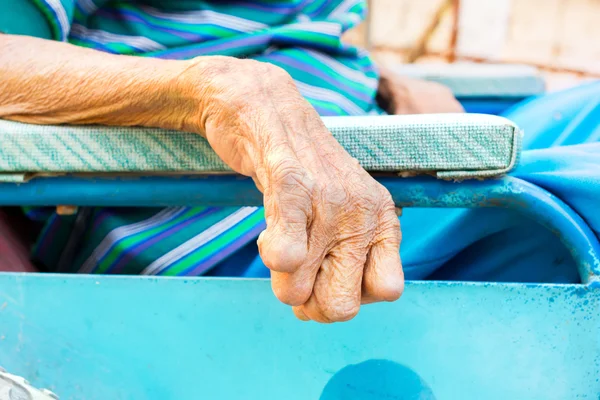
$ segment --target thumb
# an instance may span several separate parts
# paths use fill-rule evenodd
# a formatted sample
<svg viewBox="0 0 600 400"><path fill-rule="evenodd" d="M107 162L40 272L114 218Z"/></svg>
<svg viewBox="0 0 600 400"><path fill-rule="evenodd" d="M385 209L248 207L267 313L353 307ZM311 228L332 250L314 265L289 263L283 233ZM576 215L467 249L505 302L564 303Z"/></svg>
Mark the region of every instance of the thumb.
<svg viewBox="0 0 600 400"><path fill-rule="evenodd" d="M312 182L295 158L288 158L269 171L268 185L264 189L264 201L267 229L260 234L258 241L259 251L262 259L266 266L274 271L283 272L295 272L306 262L308 251L308 230L312 216Z"/></svg>

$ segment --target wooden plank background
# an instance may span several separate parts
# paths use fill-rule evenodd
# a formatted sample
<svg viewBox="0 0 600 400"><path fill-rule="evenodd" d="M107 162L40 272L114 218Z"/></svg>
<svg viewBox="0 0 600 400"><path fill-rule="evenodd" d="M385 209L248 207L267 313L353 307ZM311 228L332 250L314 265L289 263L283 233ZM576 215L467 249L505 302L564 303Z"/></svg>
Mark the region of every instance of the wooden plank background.
<svg viewBox="0 0 600 400"><path fill-rule="evenodd" d="M600 78L600 0L460 0L455 52L457 60L520 63L535 65L545 70L551 90L573 85L583 80ZM348 40L370 49L377 60L383 63L394 63L405 62L444 0L370 0L368 22L348 34ZM449 9L441 19L437 28L428 41L426 54L416 62L445 62L452 49L451 43L454 23L453 9Z"/></svg>

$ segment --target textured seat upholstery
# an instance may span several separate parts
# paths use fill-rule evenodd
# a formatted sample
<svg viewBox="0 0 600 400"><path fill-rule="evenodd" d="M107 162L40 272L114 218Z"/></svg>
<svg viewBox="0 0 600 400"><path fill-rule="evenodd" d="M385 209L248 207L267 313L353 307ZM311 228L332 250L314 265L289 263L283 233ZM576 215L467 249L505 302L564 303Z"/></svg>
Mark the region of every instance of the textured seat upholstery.
<svg viewBox="0 0 600 400"><path fill-rule="evenodd" d="M505 173L515 165L520 150L521 132L513 123L503 118L487 115L442 114L436 115L349 117L336 117L324 118L324 122L342 146L370 172L425 173L448 179L459 178L496 176ZM146 175L170 173L223 173L229 171L228 167L220 160L203 138L195 134L144 128L122 128L95 126L80 127L66 126L40 126L0 120L0 180L20 180L32 175L88 173L99 174L141 173Z"/></svg>

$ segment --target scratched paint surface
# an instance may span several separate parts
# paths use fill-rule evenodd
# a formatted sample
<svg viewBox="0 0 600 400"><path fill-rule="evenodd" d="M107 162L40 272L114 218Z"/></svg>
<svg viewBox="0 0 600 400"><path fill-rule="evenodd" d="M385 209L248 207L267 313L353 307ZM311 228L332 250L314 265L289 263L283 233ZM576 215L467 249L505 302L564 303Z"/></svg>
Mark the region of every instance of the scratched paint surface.
<svg viewBox="0 0 600 400"><path fill-rule="evenodd" d="M596 285L515 285L420 282L408 283L404 297L396 303L366 306L355 320L345 324L321 325L296 321L288 308L275 300L268 282L260 280L176 279L132 277L24 275L0 274L0 361L9 369L57 392L64 399L191 399L204 398L319 399L382 399L386 398L461 399L597 399L600 392L600 287Z"/></svg>

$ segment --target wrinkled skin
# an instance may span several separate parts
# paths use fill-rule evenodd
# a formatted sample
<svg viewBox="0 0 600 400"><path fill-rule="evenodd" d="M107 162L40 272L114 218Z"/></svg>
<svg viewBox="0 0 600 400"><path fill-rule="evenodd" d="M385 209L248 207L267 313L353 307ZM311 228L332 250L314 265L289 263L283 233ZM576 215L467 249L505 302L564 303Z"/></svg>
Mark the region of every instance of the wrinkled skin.
<svg viewBox="0 0 600 400"><path fill-rule="evenodd" d="M297 90L290 76L283 70L273 65L247 60L222 59L223 63L210 65L210 83L201 89L199 97L206 100L201 113L200 126L214 150L231 167L239 173L252 177L263 194L267 229L260 235L258 243L262 259L272 271L272 288L278 299L291 306L299 319L329 322L349 320L357 314L361 304L379 301L393 301L399 298L403 289L403 275L399 256L400 228L390 193L372 178L339 144L328 131L316 112Z"/></svg>
<svg viewBox="0 0 600 400"><path fill-rule="evenodd" d="M235 171L253 178L264 197L267 230L260 235L258 244L263 261L272 271L272 284L275 296L291 306L299 319L323 322L345 321L355 316L363 303L398 300L403 290L404 280L399 256L400 226L390 194L351 158L327 130L316 112L298 91L290 76L280 68L261 62L224 57L201 57L187 62L112 55L63 43L0 34L0 118L39 124L94 124L156 127L194 132L205 136L218 155ZM379 89L391 113L426 112L459 111L452 96L437 87L438 94L426 95L407 89L407 81L386 74Z"/></svg>

